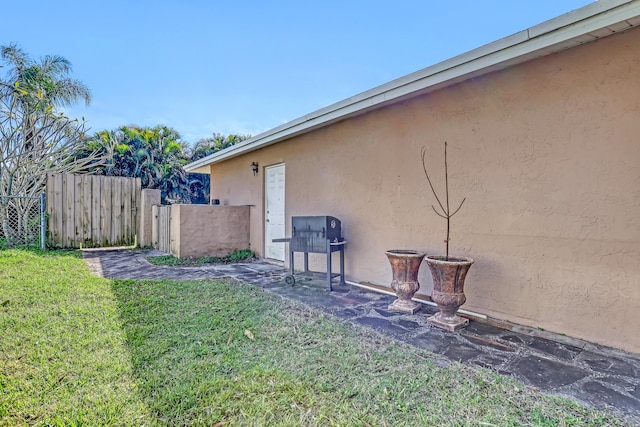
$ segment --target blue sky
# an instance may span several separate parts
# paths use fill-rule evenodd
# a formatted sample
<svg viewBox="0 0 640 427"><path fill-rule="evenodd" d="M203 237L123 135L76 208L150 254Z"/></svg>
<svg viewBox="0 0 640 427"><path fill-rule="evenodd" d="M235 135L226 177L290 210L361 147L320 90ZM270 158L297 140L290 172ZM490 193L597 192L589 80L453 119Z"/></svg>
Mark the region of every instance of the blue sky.
<svg viewBox="0 0 640 427"><path fill-rule="evenodd" d="M2 5L3 18L0 27L0 45L15 43L34 58L49 54L59 54L73 63L73 77L83 81L92 90L93 102L89 107L75 106L66 111L72 117L85 116L92 132L132 124L151 126L162 124L175 128L187 142L194 142L215 132L256 134L343 99L591 3L587 0L470 0L322 1L116 0L102 1L38 0L27 3L14 1Z"/></svg>

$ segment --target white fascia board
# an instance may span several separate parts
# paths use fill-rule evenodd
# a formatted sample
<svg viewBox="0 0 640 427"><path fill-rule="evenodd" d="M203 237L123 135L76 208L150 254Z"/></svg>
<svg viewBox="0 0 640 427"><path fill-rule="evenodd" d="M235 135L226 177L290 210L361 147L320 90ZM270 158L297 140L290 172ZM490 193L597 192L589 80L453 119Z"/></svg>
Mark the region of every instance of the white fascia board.
<svg viewBox="0 0 640 427"><path fill-rule="evenodd" d="M571 25L627 4L633 3L636 0L600 0L592 3L586 6L567 13L529 28L529 36L532 38L551 32L566 26Z"/></svg>
<svg viewBox="0 0 640 427"><path fill-rule="evenodd" d="M529 60L533 58L554 53L595 39L594 33L605 36L613 33L601 33L602 28L614 28L623 21L628 25L619 27L626 29L630 27L629 20L633 23L640 14L640 0L600 0L589 5L512 35L379 86L318 110L274 128L233 146L185 166L188 172L258 149L346 118L353 116L389 103L434 90Z"/></svg>
<svg viewBox="0 0 640 427"><path fill-rule="evenodd" d="M190 169L187 171L191 173L206 174L210 174L210 172L209 165L207 164L194 169Z"/></svg>

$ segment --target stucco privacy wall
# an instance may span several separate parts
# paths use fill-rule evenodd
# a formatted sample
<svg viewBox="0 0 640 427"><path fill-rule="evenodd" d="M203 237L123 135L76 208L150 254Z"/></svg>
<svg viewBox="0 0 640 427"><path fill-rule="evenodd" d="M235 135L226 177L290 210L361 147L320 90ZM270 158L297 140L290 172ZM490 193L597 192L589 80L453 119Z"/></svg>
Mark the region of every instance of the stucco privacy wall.
<svg viewBox="0 0 640 427"><path fill-rule="evenodd" d="M419 157L421 146L428 148L428 164L439 189L443 184L443 140L449 143L449 168L452 204L467 196L465 205L452 222L451 253L476 259L467 279L465 308L499 318L566 334L640 353L640 264L640 30L631 31L564 51L365 114L211 166L213 196L228 204L253 204L251 215L251 247L259 253L264 249L263 232L264 169L254 177L248 165L254 161L262 166L286 162L286 221L293 215L334 215L343 221L344 236L350 241L345 252L347 279L388 285L392 275L383 251L395 248L419 249L435 255L444 252L445 222L431 211L433 201L423 175ZM420 271L421 292L430 293L432 284L425 264ZM316 257L318 271L324 269L323 259Z"/></svg>
<svg viewBox="0 0 640 427"><path fill-rule="evenodd" d="M219 257L228 255L238 249L245 249L249 247L249 206L217 206L195 205L171 205L171 253L179 258L196 257Z"/></svg>

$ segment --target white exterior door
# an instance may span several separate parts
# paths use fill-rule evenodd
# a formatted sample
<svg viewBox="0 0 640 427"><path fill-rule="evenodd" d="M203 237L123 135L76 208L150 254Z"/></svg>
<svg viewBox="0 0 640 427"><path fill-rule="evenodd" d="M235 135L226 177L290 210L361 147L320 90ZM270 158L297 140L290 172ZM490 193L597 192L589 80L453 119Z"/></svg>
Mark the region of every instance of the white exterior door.
<svg viewBox="0 0 640 427"><path fill-rule="evenodd" d="M265 168L265 257L283 261L285 260L285 243L274 243L271 239L285 238L285 165L281 164Z"/></svg>

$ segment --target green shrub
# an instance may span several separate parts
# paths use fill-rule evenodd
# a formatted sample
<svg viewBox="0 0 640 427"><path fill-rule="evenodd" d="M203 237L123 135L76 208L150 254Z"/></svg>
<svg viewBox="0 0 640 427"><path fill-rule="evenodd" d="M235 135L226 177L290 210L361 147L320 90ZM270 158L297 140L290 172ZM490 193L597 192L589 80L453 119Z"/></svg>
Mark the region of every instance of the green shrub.
<svg viewBox="0 0 640 427"><path fill-rule="evenodd" d="M155 265L176 266L199 266L207 264L227 264L245 262L249 262L255 258L255 254L250 249L244 249L240 250L236 250L228 256L222 257L183 258L178 258L172 255L159 256L146 258L149 262Z"/></svg>

